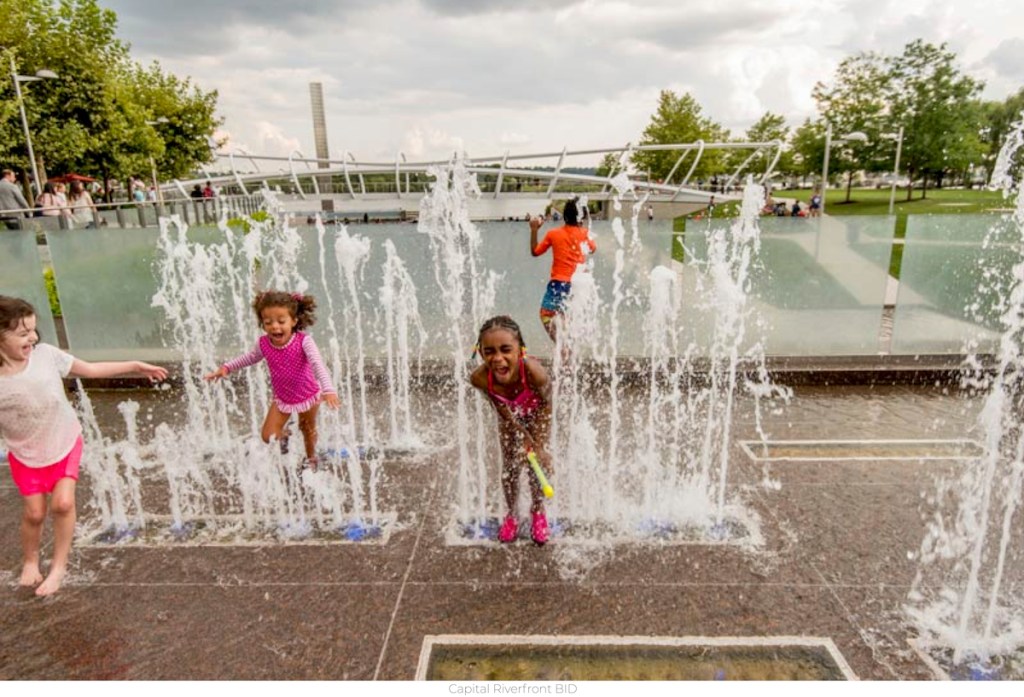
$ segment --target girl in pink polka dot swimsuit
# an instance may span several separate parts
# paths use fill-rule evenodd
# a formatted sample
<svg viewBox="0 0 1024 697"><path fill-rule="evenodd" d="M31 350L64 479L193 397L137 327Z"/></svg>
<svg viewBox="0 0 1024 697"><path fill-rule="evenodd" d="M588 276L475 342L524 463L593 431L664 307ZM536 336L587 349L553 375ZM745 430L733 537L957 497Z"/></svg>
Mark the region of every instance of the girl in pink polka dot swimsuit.
<svg viewBox="0 0 1024 697"><path fill-rule="evenodd" d="M273 400L263 425L261 437L268 444L273 437L282 443L282 451L286 451L287 432L285 428L291 414L297 413L306 453L306 464L316 467L317 417L320 402L324 400L331 409L338 409L340 402L313 338L302 330L314 324L316 304L313 296L269 290L258 294L252 305L265 333L252 351L225 363L216 371L205 376L207 380L218 380L237 370L265 360L268 365L273 393Z"/></svg>

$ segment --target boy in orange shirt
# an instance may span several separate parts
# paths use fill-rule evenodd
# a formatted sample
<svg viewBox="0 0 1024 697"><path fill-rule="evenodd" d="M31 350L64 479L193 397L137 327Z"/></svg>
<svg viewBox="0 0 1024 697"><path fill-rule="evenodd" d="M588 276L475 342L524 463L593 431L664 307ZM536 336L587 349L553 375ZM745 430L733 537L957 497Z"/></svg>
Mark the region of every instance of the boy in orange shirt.
<svg viewBox="0 0 1024 697"><path fill-rule="evenodd" d="M596 243L589 237L587 228L579 226L579 213L576 198L566 202L563 213L565 225L549 231L538 245L538 232L544 220L539 217L531 218L530 223L531 236L530 243L531 254L536 257L542 255L551 247L553 256L550 279L540 308L540 318L546 331L553 341L556 339L556 317L563 315L565 302L571 289L571 279L578 266L585 261L585 249L589 249L589 253L596 251Z"/></svg>

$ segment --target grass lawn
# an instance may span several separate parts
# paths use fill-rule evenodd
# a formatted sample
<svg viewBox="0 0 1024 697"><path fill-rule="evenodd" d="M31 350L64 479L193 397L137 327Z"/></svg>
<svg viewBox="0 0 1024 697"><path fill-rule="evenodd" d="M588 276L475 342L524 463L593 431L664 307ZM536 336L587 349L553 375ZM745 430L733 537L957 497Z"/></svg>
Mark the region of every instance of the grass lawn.
<svg viewBox="0 0 1024 697"><path fill-rule="evenodd" d="M998 191L955 189L928 189L926 198L922 199L920 189L914 189L912 201L906 201L906 189L896 191L894 211L897 216L924 214L981 213L997 210L1009 206ZM826 212L831 215L887 215L890 193L890 189L852 189L849 203L845 203L846 189L831 189L827 191ZM772 193L777 197L789 199L798 198L805 206L809 203L812 193L809 189L796 190L780 190Z"/></svg>
<svg viewBox="0 0 1024 697"><path fill-rule="evenodd" d="M1011 208L1013 203L1005 201L1000 191L953 189L927 189L926 198L921 199L921 189L914 189L912 200L906 201L906 189L897 189L895 198L894 213L897 218L895 232L895 239L904 239L907 215L938 214L967 214L990 213ZM850 201L846 202L846 189L842 188L829 188L827 193L826 214L836 216L861 215L888 215L890 189L875 189L853 188L850 193ZM813 192L809 189L775 190L772 195L779 199L799 199L805 209L808 205ZM893 246L889 274L899 279L903 248L902 243ZM736 217L741 207L735 202L727 202L715 208L714 217Z"/></svg>

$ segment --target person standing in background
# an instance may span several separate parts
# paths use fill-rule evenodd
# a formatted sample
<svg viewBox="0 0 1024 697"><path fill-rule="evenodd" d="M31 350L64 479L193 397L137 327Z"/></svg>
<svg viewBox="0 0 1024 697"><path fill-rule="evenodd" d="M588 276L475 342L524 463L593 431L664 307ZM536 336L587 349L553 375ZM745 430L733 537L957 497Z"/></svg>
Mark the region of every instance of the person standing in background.
<svg viewBox="0 0 1024 697"><path fill-rule="evenodd" d="M15 174L13 170L3 169L0 175L0 219L8 229L20 229L22 219L27 216L27 212L14 212L19 210L24 211L30 208L20 188L15 183Z"/></svg>

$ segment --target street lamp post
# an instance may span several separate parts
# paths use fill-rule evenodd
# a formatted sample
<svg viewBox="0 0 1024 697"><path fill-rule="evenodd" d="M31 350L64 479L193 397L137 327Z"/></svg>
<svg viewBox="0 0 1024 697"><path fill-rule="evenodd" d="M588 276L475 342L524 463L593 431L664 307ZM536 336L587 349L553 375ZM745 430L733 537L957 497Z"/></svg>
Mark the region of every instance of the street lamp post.
<svg viewBox="0 0 1024 697"><path fill-rule="evenodd" d="M35 76L18 75L13 53L10 57L10 67L25 137L27 149L33 175L33 184L36 196L41 192L41 185L37 165L31 140L23 97L20 86L21 82L31 82L46 79L54 79L58 77L56 73L50 70L38 70Z"/></svg>
<svg viewBox="0 0 1024 697"><path fill-rule="evenodd" d="M823 167L821 201L820 214L824 215L826 203L826 195L828 183L828 172L830 153L832 144L844 144L855 141L865 143L869 140L863 132L855 131L833 141L832 136L832 124L828 122L826 128L826 135Z"/></svg>
<svg viewBox="0 0 1024 697"><path fill-rule="evenodd" d="M157 195L157 200L162 206L163 202L162 191L159 185L157 169L154 157L151 155L149 159L151 164L151 174L153 185ZM169 123L169 119L163 115L153 120L148 120L145 122L147 125L156 126Z"/></svg>
<svg viewBox="0 0 1024 697"><path fill-rule="evenodd" d="M895 138L897 141L897 146L894 164L893 179L891 186L890 200L889 202L888 215L892 216L894 212L894 203L896 186L898 175L901 152L902 144L904 133L904 127L901 125L897 134L884 134L883 137L890 138Z"/></svg>

